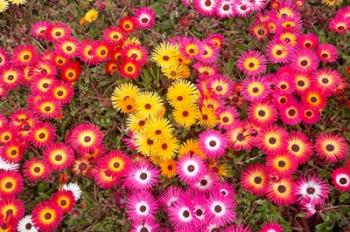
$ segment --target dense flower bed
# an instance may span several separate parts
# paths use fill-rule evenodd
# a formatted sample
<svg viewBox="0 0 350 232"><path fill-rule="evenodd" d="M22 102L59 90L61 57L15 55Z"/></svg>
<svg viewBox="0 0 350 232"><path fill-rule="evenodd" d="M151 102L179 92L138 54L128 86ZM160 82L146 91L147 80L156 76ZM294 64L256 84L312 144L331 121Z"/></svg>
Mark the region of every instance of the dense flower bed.
<svg viewBox="0 0 350 232"><path fill-rule="evenodd" d="M345 64L350 62L347 52L350 26L350 6L336 8L321 32L315 31L307 16L312 6L303 1L267 1L196 0L181 2L185 5L179 8L186 16L179 17L179 27L187 33L164 33L154 41L155 31L166 27L163 23L168 13L160 7L167 6L177 14L178 8L166 2L152 3L150 7L136 7L109 26L102 25L100 35L79 34L64 21L35 21L30 26L29 33L32 42L0 48L0 95L2 99L0 122L0 231L116 231L270 231L342 231L349 227L350 169L348 139L350 131L344 117L350 111L339 103L346 103L347 77ZM77 18L76 24L82 27L90 27L113 7L102 1L96 1L93 7L88 6ZM200 27L187 30L197 13L206 19L206 26L222 23L215 31ZM245 36L246 46L235 41L235 34L224 24L237 19L238 33ZM340 5L340 1L324 1L323 9ZM199 29L206 31L197 36Z"/></svg>

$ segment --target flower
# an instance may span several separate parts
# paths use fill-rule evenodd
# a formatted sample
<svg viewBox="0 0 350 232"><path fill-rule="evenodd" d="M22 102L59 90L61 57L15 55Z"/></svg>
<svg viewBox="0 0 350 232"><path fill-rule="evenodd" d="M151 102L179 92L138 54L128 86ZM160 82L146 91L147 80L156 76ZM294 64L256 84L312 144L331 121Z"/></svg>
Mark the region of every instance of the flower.
<svg viewBox="0 0 350 232"><path fill-rule="evenodd" d="M82 124L75 125L70 134L68 138L68 142L72 147L73 149L79 153L82 153L91 151L102 144L103 137L103 133L101 131L98 127L91 123L80 123Z"/></svg>
<svg viewBox="0 0 350 232"><path fill-rule="evenodd" d="M24 5L26 2L26 0L8 0L11 4L18 5Z"/></svg>
<svg viewBox="0 0 350 232"><path fill-rule="evenodd" d="M268 199L272 201L274 203L280 206L286 206L294 203L296 199L294 192L295 187L294 183L290 177L287 177L283 178L279 178L279 180L274 181L270 181L267 191L267 195Z"/></svg>
<svg viewBox="0 0 350 232"><path fill-rule="evenodd" d="M266 72L266 58L258 51L253 50L249 50L241 54L237 61L237 66L240 71L249 76L258 76Z"/></svg>
<svg viewBox="0 0 350 232"><path fill-rule="evenodd" d="M9 4L7 0L0 0L0 13L5 12L8 8Z"/></svg>
<svg viewBox="0 0 350 232"><path fill-rule="evenodd" d="M2 198L15 196L22 191L23 185L23 181L22 177L18 172L14 171L10 171L0 170L0 195Z"/></svg>
<svg viewBox="0 0 350 232"><path fill-rule="evenodd" d="M93 9L88 10L85 14L80 20L80 24L82 25L86 23L90 23L94 21L98 18L98 12L97 10L92 8Z"/></svg>
<svg viewBox="0 0 350 232"><path fill-rule="evenodd" d="M202 132L199 136L199 141L200 147L207 156L207 157L212 158L217 158L223 156L225 153L225 151L228 146L227 138L222 134L218 131L214 130L207 130Z"/></svg>
<svg viewBox="0 0 350 232"><path fill-rule="evenodd" d="M327 161L328 162L334 163L338 161L339 160L343 160L347 154L348 152L348 145L344 137L340 135L329 132L322 132L316 139L315 144L315 148L317 156L322 159Z"/></svg>
<svg viewBox="0 0 350 232"><path fill-rule="evenodd" d="M346 192L350 190L350 171L349 169L344 167L342 167L334 169L331 175L332 179L332 182L336 189L343 192Z"/></svg>
<svg viewBox="0 0 350 232"><path fill-rule="evenodd" d="M132 193L130 196L128 196L126 203L126 214L129 216L127 217L133 221L136 221L149 218L153 218L155 215L157 208L157 204L155 199L151 194L150 192L140 191Z"/></svg>
<svg viewBox="0 0 350 232"><path fill-rule="evenodd" d="M35 227L33 221L32 222L32 217L31 215L27 215L20 220L19 221L17 226L17 230L20 232L38 232L37 228Z"/></svg>
<svg viewBox="0 0 350 232"><path fill-rule="evenodd" d="M328 183L326 181L322 180L317 176L311 176L307 177L303 177L296 181L295 189L296 195L300 198L298 198L301 203L311 201L314 204L321 204L328 198L330 190L329 189Z"/></svg>
<svg viewBox="0 0 350 232"><path fill-rule="evenodd" d="M137 27L143 29L151 29L155 24L156 13L155 12L152 8L148 7L142 7L135 10L134 15L134 16L136 19L137 23Z"/></svg>
<svg viewBox="0 0 350 232"><path fill-rule="evenodd" d="M183 156L177 163L176 172L179 176L180 180L184 182L189 184L197 182L203 175L207 171L204 163L203 160L198 157L194 155L190 155Z"/></svg>
<svg viewBox="0 0 350 232"><path fill-rule="evenodd" d="M43 201L36 205L32 211L32 212L31 216L35 227L40 231L52 231L56 230L63 218L62 216L62 212L59 207L54 204L53 202L49 201Z"/></svg>
<svg viewBox="0 0 350 232"><path fill-rule="evenodd" d="M251 164L246 167L242 174L241 178L241 182L243 189L252 193L258 196L262 196L266 194L268 183L268 179L266 166L265 166L261 164Z"/></svg>

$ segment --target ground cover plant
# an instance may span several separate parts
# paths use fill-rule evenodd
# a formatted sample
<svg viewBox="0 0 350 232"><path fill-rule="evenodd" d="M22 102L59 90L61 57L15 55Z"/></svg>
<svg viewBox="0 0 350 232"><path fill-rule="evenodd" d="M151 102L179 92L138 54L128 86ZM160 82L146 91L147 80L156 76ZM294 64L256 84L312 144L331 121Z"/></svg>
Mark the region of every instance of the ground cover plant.
<svg viewBox="0 0 350 232"><path fill-rule="evenodd" d="M56 0L50 1L0 1L0 198L0 231L247 231L348 231L350 227L350 179L349 142L350 97L348 84L350 72L350 6L348 2L337 0L250 1L246 0L120 1L103 0L89 1Z"/></svg>

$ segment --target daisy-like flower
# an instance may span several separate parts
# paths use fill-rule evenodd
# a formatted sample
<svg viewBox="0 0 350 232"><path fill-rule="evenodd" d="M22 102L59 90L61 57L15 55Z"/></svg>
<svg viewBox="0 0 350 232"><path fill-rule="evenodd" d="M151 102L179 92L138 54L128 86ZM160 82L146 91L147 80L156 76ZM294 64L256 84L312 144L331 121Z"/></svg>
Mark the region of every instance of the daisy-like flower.
<svg viewBox="0 0 350 232"><path fill-rule="evenodd" d="M290 177L283 177L276 180L271 180L267 189L267 195L268 199L272 201L274 203L279 206L286 206L294 203L296 199L294 189L295 189L295 185L293 181Z"/></svg>
<svg viewBox="0 0 350 232"><path fill-rule="evenodd" d="M44 94L44 96L42 96L42 100L44 98L47 98L47 100L52 100L46 96L46 93L48 93L49 88L53 85L55 81L54 78L39 75L32 78L30 86L34 96L35 95Z"/></svg>
<svg viewBox="0 0 350 232"><path fill-rule="evenodd" d="M266 59L260 52L252 50L248 50L241 54L237 61L237 66L240 71L249 76L258 76L266 72Z"/></svg>
<svg viewBox="0 0 350 232"><path fill-rule="evenodd" d="M110 189L114 187L120 180L118 177L112 176L110 172L105 169L104 169L100 167L93 169L91 170L91 174L94 180L99 187L105 189Z"/></svg>
<svg viewBox="0 0 350 232"><path fill-rule="evenodd" d="M239 117L240 115L236 108L232 107L222 107L217 110L218 120L219 118L218 126L219 128L226 129L232 128L235 124L239 123Z"/></svg>
<svg viewBox="0 0 350 232"><path fill-rule="evenodd" d="M193 3L192 3L197 12L202 15L207 16L212 16L215 14L216 10L216 1L214 0L193 0Z"/></svg>
<svg viewBox="0 0 350 232"><path fill-rule="evenodd" d="M213 158L217 158L223 156L228 145L227 139L223 134L218 131L209 129L211 130L209 130L203 131L199 136L199 143L201 148L208 157Z"/></svg>
<svg viewBox="0 0 350 232"><path fill-rule="evenodd" d="M8 162L5 160L0 156L0 170L16 171L18 170L19 166L19 164L17 163L12 163Z"/></svg>
<svg viewBox="0 0 350 232"><path fill-rule="evenodd" d="M119 69L121 76L125 78L136 79L141 73L141 69L139 65L136 61L129 59L123 59L122 63L120 65Z"/></svg>
<svg viewBox="0 0 350 232"><path fill-rule="evenodd" d="M137 19L135 17L131 16L125 16L121 18L120 17L118 26L126 33L130 33L136 30L137 24Z"/></svg>
<svg viewBox="0 0 350 232"><path fill-rule="evenodd" d="M179 48L175 45L168 43L161 43L155 47L152 53L152 59L156 64L162 68L165 68L173 66L177 64L180 53Z"/></svg>
<svg viewBox="0 0 350 232"><path fill-rule="evenodd" d="M106 41L102 40L98 40L96 41L95 42L92 51L92 53L95 59L95 62L93 63L98 63L105 62L110 56L111 52L111 48L109 44Z"/></svg>
<svg viewBox="0 0 350 232"><path fill-rule="evenodd" d="M213 223L219 226L222 226L227 225L233 222L234 221L236 216L234 210L234 202L233 198L229 197L224 197L220 194L211 194L207 200L207 204L208 212L207 210L209 220Z"/></svg>
<svg viewBox="0 0 350 232"><path fill-rule="evenodd" d="M203 63L206 64L211 64L215 63L218 57L218 50L211 46L207 40L205 40L201 42L201 47L200 52L197 58L198 61Z"/></svg>
<svg viewBox="0 0 350 232"><path fill-rule="evenodd" d="M283 63L281 64L287 63L289 62L291 58L291 54L293 54L294 48L290 46L285 42L281 42L277 40L273 40L269 42L266 48L266 55L271 62L274 63Z"/></svg>
<svg viewBox="0 0 350 232"><path fill-rule="evenodd" d="M329 29L334 32L339 34L342 35L346 34L349 30L350 28L350 24L349 20L347 20L342 17L333 17L329 22Z"/></svg>
<svg viewBox="0 0 350 232"><path fill-rule="evenodd" d="M101 130L96 125L89 123L82 123L75 126L68 137L68 141L72 148L79 153L81 153L88 152L101 145L102 143L103 138L103 134Z"/></svg>
<svg viewBox="0 0 350 232"><path fill-rule="evenodd" d="M271 92L269 82L263 78L249 77L251 78L246 78L242 83L243 89L242 87L241 93L244 99L251 102L264 100Z"/></svg>
<svg viewBox="0 0 350 232"><path fill-rule="evenodd" d="M18 66L23 66L21 67L28 65L32 65L36 63L38 59L38 53L35 47L31 45L23 45L19 46L14 49L11 61Z"/></svg>
<svg viewBox="0 0 350 232"><path fill-rule="evenodd" d="M46 34L50 26L50 22L44 21L37 21L39 22L35 22L31 25L30 32L31 36L37 39L45 40L44 39L46 38Z"/></svg>
<svg viewBox="0 0 350 232"><path fill-rule="evenodd" d="M8 64L9 60L9 57L5 49L1 48L0 49L0 68L4 67Z"/></svg>
<svg viewBox="0 0 350 232"><path fill-rule="evenodd" d="M23 185L23 180L21 175L16 171L10 171L0 170L0 196L3 198L8 197L15 196L22 191Z"/></svg>
<svg viewBox="0 0 350 232"><path fill-rule="evenodd" d="M72 31L70 27L64 23L60 22L51 22L48 29L46 33L46 38L53 43L61 41L70 37L71 37L72 33Z"/></svg>
<svg viewBox="0 0 350 232"><path fill-rule="evenodd" d="M290 104L286 104L279 107L279 110L282 122L288 125L294 125L299 124L302 120L302 118L300 112L300 104L298 103L292 103Z"/></svg>
<svg viewBox="0 0 350 232"><path fill-rule="evenodd" d="M83 17L83 18L80 19L80 24L82 25L86 23L90 23L96 20L98 16L98 11L95 9L91 9L87 11Z"/></svg>
<svg viewBox="0 0 350 232"><path fill-rule="evenodd" d="M316 70L319 64L319 59L315 52L314 52L310 49L296 49L291 58L291 67L298 71L303 72L308 72Z"/></svg>
<svg viewBox="0 0 350 232"><path fill-rule="evenodd" d="M207 36L208 43L215 48L218 49L222 48L224 44L224 36L220 34L209 34L211 35Z"/></svg>
<svg viewBox="0 0 350 232"><path fill-rule="evenodd" d="M127 37L123 30L122 31L119 27L113 26L109 27L106 27L108 28L104 29L102 37L103 37L103 39L109 43L117 46L118 45L122 45L122 44L126 39Z"/></svg>
<svg viewBox="0 0 350 232"><path fill-rule="evenodd" d="M178 150L179 143L178 139L174 136L170 136L168 137L160 140L156 140L154 146L154 153L159 159L163 161L168 160L174 159Z"/></svg>
<svg viewBox="0 0 350 232"><path fill-rule="evenodd" d="M32 182L36 182L40 180L44 180L47 178L51 171L49 166L47 163L40 160L36 158L32 158L34 159L28 160L26 161L24 167L24 175L27 179L28 180Z"/></svg>
<svg viewBox="0 0 350 232"><path fill-rule="evenodd" d="M169 120L165 118L157 117L153 117L149 118L145 124L143 131L145 135L153 140L165 140L168 138L172 137L173 129Z"/></svg>
<svg viewBox="0 0 350 232"><path fill-rule="evenodd" d="M27 1L25 0L8 0L11 4L18 5L22 5L26 4Z"/></svg>
<svg viewBox="0 0 350 232"><path fill-rule="evenodd" d="M341 4L343 1L344 0L322 0L322 3L330 7L336 6Z"/></svg>
<svg viewBox="0 0 350 232"><path fill-rule="evenodd" d="M16 163L22 160L25 149L25 148L20 142L16 141L12 141L10 142L5 144L0 150L2 153L2 158L7 162L12 163Z"/></svg>
<svg viewBox="0 0 350 232"><path fill-rule="evenodd" d="M167 67L162 70L164 76L165 76L170 80L186 79L190 77L191 73L189 66L181 64L175 64L177 65Z"/></svg>
<svg viewBox="0 0 350 232"><path fill-rule="evenodd" d="M250 26L250 32L252 36L258 40L262 40L266 39L269 33L268 30L267 26L263 23L258 22L260 23L255 23Z"/></svg>
<svg viewBox="0 0 350 232"><path fill-rule="evenodd" d="M52 119L59 118L61 115L62 106L60 102L55 100L52 98L46 96L44 97L43 97L34 103L33 108L34 106L34 111L40 118L45 119Z"/></svg>
<svg viewBox="0 0 350 232"><path fill-rule="evenodd" d="M313 49L317 48L317 47L319 43L319 39L317 35L312 33L307 33L309 34L304 34L299 36L298 41L298 45L301 47L309 49Z"/></svg>
<svg viewBox="0 0 350 232"><path fill-rule="evenodd" d="M52 198L51 198L53 203L64 213L68 213L73 208L75 203L75 199L73 194L71 191L65 190L60 190L53 194Z"/></svg>
<svg viewBox="0 0 350 232"><path fill-rule="evenodd" d="M38 230L34 225L33 220L32 222L32 217L31 215L27 215L20 220L19 221L17 225L17 230L20 232L38 232Z"/></svg>
<svg viewBox="0 0 350 232"><path fill-rule="evenodd" d="M59 207L55 205L52 201L43 201L36 205L32 211L32 212L31 216L35 227L40 231L53 231L57 229L59 225L63 218L62 212Z"/></svg>
<svg viewBox="0 0 350 232"><path fill-rule="evenodd" d="M233 91L233 87L234 83L233 84L232 80L227 77L219 75L216 75L209 80L207 84L208 85L208 89L215 95L219 97L223 97L223 98L227 97L231 95Z"/></svg>
<svg viewBox="0 0 350 232"><path fill-rule="evenodd" d="M116 178L123 177L127 172L131 165L131 162L129 157L121 151L117 150L112 150L114 151L111 151L101 159L98 162L98 166L103 169L105 169L106 174L112 176Z"/></svg>
<svg viewBox="0 0 350 232"><path fill-rule="evenodd" d="M70 61L66 63L66 64L62 66L60 74L61 74L61 79L62 79L72 84L76 82L79 78L81 71L81 66L79 62L75 61Z"/></svg>
<svg viewBox="0 0 350 232"><path fill-rule="evenodd" d="M136 107L136 111L142 115L146 117L156 116L159 113L163 106L163 102L161 98L157 93L153 92L142 92L137 95L136 100L137 98Z"/></svg>
<svg viewBox="0 0 350 232"><path fill-rule="evenodd" d="M180 39L179 50L182 56L183 56L188 59L193 59L198 57L203 51L201 50L202 48L200 43L198 39L194 38L184 37Z"/></svg>
<svg viewBox="0 0 350 232"><path fill-rule="evenodd" d="M244 123L241 123L237 124L226 132L226 136L227 136L229 141L229 145L233 150L240 151L240 150L249 151L253 146L253 140L252 135L250 130L247 130L246 126Z"/></svg>
<svg viewBox="0 0 350 232"><path fill-rule="evenodd" d="M18 86L23 82L23 73L18 70L17 68L10 66L6 66L0 70L0 77L1 83L5 88L9 90L14 89Z"/></svg>
<svg viewBox="0 0 350 232"><path fill-rule="evenodd" d="M347 154L349 149L348 150L348 145L344 137L340 135L329 132L322 132L316 139L315 144L315 148L317 156L324 160L328 162L335 163L340 160L343 160Z"/></svg>
<svg viewBox="0 0 350 232"><path fill-rule="evenodd" d="M150 218L146 218L148 219L143 219L136 222L133 222L132 229L131 228L130 232L142 232L146 231L149 232L154 232L159 231L159 226L157 222L154 219Z"/></svg>
<svg viewBox="0 0 350 232"><path fill-rule="evenodd" d="M306 135L299 131L294 131L289 133L288 144L288 148L287 148L289 153L294 156L294 157L298 163L299 164L303 164L307 162L310 158L312 154L313 150L313 146Z"/></svg>
<svg viewBox="0 0 350 232"><path fill-rule="evenodd" d="M307 177L303 177L296 181L295 186L295 193L298 197L298 199L302 205L305 202L311 201L314 204L321 204L328 198L329 192L329 187L327 182L322 180L317 176L311 176Z"/></svg>
<svg viewBox="0 0 350 232"><path fill-rule="evenodd" d="M137 86L134 85L129 83L125 83L120 85L115 88L111 98L113 108L114 108L124 113L130 113L135 112L136 108L136 101L138 94L139 96L140 91Z"/></svg>
<svg viewBox="0 0 350 232"><path fill-rule="evenodd" d="M167 95L166 96L169 103L172 107L176 108L179 106L185 106L191 104L195 104L197 101L199 96L199 92L197 88L194 84L189 81L185 80L176 80L178 81L174 81L168 89L167 91Z"/></svg>
<svg viewBox="0 0 350 232"><path fill-rule="evenodd" d="M148 119L148 118L144 116L139 114L140 113L136 113L132 114L129 114L127 119L126 123L128 130L129 130L136 135L136 133L142 132L144 130L146 123Z"/></svg>
<svg viewBox="0 0 350 232"><path fill-rule="evenodd" d="M319 46L317 48L316 52L321 62L328 63L332 63L336 61L338 57L338 52L336 46L335 46L331 44L323 43L325 44L319 44Z"/></svg>
<svg viewBox="0 0 350 232"><path fill-rule="evenodd" d="M65 169L71 167L74 162L75 156L74 158L74 153L73 149L69 146L63 143L54 143L49 145L44 149L43 154L43 158L44 162L48 164L52 170L57 171L61 171Z"/></svg>
<svg viewBox="0 0 350 232"><path fill-rule="evenodd" d="M36 147L44 147L53 142L56 136L56 129L53 125L48 122L42 122L40 123L36 123L29 133L29 141Z"/></svg>
<svg viewBox="0 0 350 232"><path fill-rule="evenodd" d="M156 201L150 192L146 192L140 191L142 192L135 192L133 193L129 196L128 197L126 201L126 215L127 213L129 219L133 221L136 221L149 218L153 218L155 215L158 206Z"/></svg>
<svg viewBox="0 0 350 232"><path fill-rule="evenodd" d="M134 17L136 18L137 22L137 27L143 29L151 29L155 24L156 13L155 12L152 8L148 7L140 7L142 8L138 8L134 13Z"/></svg>
<svg viewBox="0 0 350 232"><path fill-rule="evenodd" d="M207 170L206 165L205 165L203 160L198 157L194 155L186 155L181 158L177 163L176 172L179 176L180 180L188 184L195 183L200 179Z"/></svg>
<svg viewBox="0 0 350 232"><path fill-rule="evenodd" d="M279 224L275 222L268 222L263 225L259 231L260 232L284 232L284 231L283 227Z"/></svg>
<svg viewBox="0 0 350 232"><path fill-rule="evenodd" d="M166 210L170 207L173 206L175 206L178 202L180 198L184 193L184 191L182 188L175 186L169 186L171 187L167 187L161 194L159 198L159 202L161 206L164 206Z"/></svg>
<svg viewBox="0 0 350 232"><path fill-rule="evenodd" d="M336 189L343 192L348 192L350 189L350 169L345 167L342 167L334 169L331 176L332 176L332 182Z"/></svg>
<svg viewBox="0 0 350 232"><path fill-rule="evenodd" d="M310 89L311 83L311 74L307 73L299 72L295 72L291 81L292 82L294 83L294 88L297 93L301 94L305 92L309 87Z"/></svg>
<svg viewBox="0 0 350 232"><path fill-rule="evenodd" d="M280 154L268 155L267 157L266 164L269 170L273 173L279 176L290 176L297 170L298 166L298 164L293 156L287 153L282 153Z"/></svg>
<svg viewBox="0 0 350 232"><path fill-rule="evenodd" d="M248 166L247 166L243 172L241 178L241 182L243 189L253 194L258 196L262 196L265 195L267 189L268 183L268 181L267 170L265 166L261 164L252 164Z"/></svg>
<svg viewBox="0 0 350 232"><path fill-rule="evenodd" d="M158 183L160 174L159 170L149 163L147 162L141 161L133 164L129 173L126 178L125 182L125 186L128 188L136 190L148 190L150 189Z"/></svg>
<svg viewBox="0 0 350 232"><path fill-rule="evenodd" d="M204 152L203 151L200 147L199 142L197 139L188 139L182 143L179 148L179 152L178 156L179 158L188 154L194 154L200 157L204 158L205 156Z"/></svg>
<svg viewBox="0 0 350 232"><path fill-rule="evenodd" d="M248 109L248 119L256 124L261 126L265 126L276 122L278 118L278 114L277 110L273 104L266 102L255 102L250 105Z"/></svg>
<svg viewBox="0 0 350 232"><path fill-rule="evenodd" d="M1 0L0 3L0 13L4 12L8 9L9 5L8 1L6 0Z"/></svg>
<svg viewBox="0 0 350 232"><path fill-rule="evenodd" d="M69 183L62 186L62 188L63 190L70 191L72 192L74 197L75 201L78 201L80 199L81 195L81 189L78 184L74 183Z"/></svg>
<svg viewBox="0 0 350 232"><path fill-rule="evenodd" d="M24 202L21 200L17 199L13 197L9 197L7 198L3 198L1 202L0 203L0 215L1 219L5 221L7 220L12 221L10 220L17 221L23 217L24 215L25 208L24 207Z"/></svg>
<svg viewBox="0 0 350 232"><path fill-rule="evenodd" d="M288 138L288 135L286 131L282 128L274 125L270 125L261 129L258 136L258 144L261 150L267 154L279 154L286 150L287 144L286 138Z"/></svg>
<svg viewBox="0 0 350 232"><path fill-rule="evenodd" d="M235 13L234 9L232 5L233 5L233 1L229 0L221 0L216 3L216 15L220 18L222 19L226 18L230 18L234 16L235 14Z"/></svg>
<svg viewBox="0 0 350 232"><path fill-rule="evenodd" d="M319 69L313 73L311 80L313 84L325 94L328 96L335 92L335 89L336 91L338 85L342 82L342 78L341 74L336 71L331 69L323 68L324 69Z"/></svg>
<svg viewBox="0 0 350 232"><path fill-rule="evenodd" d="M123 57L127 59L131 59L136 61L138 64L143 65L148 61L148 52L145 47L135 44L131 44L123 47L120 52L121 52L122 56Z"/></svg>
<svg viewBox="0 0 350 232"><path fill-rule="evenodd" d="M71 84L67 83L63 81L58 81L60 82L53 83L48 90L52 98L58 101L62 104L66 104L70 102L74 95L74 90Z"/></svg>
<svg viewBox="0 0 350 232"><path fill-rule="evenodd" d="M193 189L205 192L209 192L214 189L215 185L219 180L217 175L213 172L208 172L208 174L206 174L202 177L201 177L199 181L192 186L191 186Z"/></svg>
<svg viewBox="0 0 350 232"><path fill-rule="evenodd" d="M321 114L319 110L316 110L309 106L310 105L304 104L302 106L302 119L303 123L311 125L316 123L320 120Z"/></svg>

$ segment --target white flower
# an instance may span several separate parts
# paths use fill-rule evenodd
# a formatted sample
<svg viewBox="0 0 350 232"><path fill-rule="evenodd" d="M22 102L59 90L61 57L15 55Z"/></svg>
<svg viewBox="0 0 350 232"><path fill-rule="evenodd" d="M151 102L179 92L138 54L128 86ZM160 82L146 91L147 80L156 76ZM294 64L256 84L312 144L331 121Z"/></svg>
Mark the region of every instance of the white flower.
<svg viewBox="0 0 350 232"><path fill-rule="evenodd" d="M63 185L63 187L62 188L67 191L71 191L73 194L76 202L77 201L80 199L81 195L81 189L78 184L74 183L70 183Z"/></svg>
<svg viewBox="0 0 350 232"><path fill-rule="evenodd" d="M28 215L24 217L18 222L17 229L18 232L38 232L38 231L34 226L32 220L31 215Z"/></svg>

